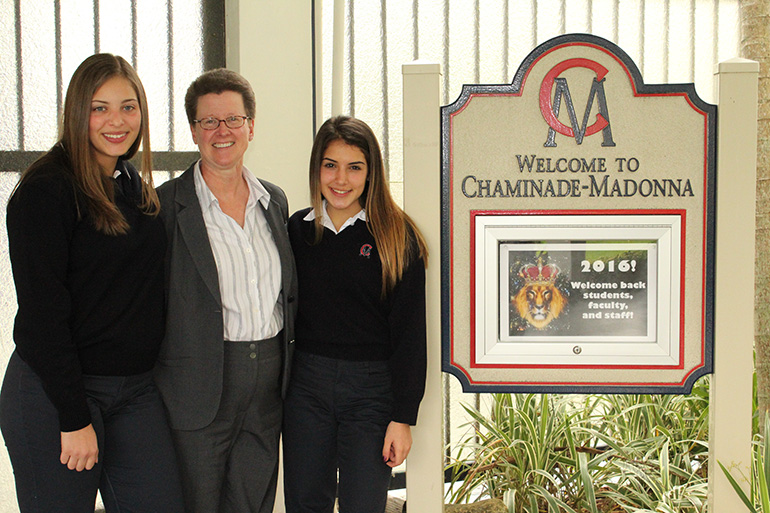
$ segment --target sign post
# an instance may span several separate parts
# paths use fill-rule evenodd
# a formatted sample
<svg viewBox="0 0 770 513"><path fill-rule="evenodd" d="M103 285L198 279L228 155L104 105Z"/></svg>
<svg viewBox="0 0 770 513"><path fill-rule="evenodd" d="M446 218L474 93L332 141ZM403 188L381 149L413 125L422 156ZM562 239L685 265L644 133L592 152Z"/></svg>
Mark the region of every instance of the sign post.
<svg viewBox="0 0 770 513"><path fill-rule="evenodd" d="M746 509L716 463L720 461L743 486L748 494L751 471L752 387L754 327L754 285L757 116L757 91L759 63L735 58L719 64L717 71L719 108L718 153L717 263L715 293L715 365L710 388L709 491L709 511L713 513L732 513ZM743 268L747 272L735 272Z"/></svg>
<svg viewBox="0 0 770 513"><path fill-rule="evenodd" d="M426 298L428 357L426 393L421 405L417 425L413 431L413 446L407 462L407 490L408 510L423 513L439 513L443 511L443 404L441 362L440 307L440 268L439 261L440 235L440 157L439 148L440 66L435 63L413 62L402 66L403 83L404 197L404 208L419 227L426 240L430 254L426 278Z"/></svg>

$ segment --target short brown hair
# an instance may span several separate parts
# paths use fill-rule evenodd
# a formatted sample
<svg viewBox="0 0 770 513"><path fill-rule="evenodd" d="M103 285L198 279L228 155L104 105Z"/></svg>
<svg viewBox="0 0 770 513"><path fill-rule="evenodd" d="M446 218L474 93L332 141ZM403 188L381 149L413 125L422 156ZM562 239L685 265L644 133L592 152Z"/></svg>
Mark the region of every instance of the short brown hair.
<svg viewBox="0 0 770 513"><path fill-rule="evenodd" d="M254 120L256 114L255 97L254 92L249 82L241 75L231 70L224 68L217 68L205 72L193 81L188 88L185 97L185 109L188 121L192 125L196 118L198 101L200 97L209 94L220 94L227 91L239 93L242 97L247 116Z"/></svg>

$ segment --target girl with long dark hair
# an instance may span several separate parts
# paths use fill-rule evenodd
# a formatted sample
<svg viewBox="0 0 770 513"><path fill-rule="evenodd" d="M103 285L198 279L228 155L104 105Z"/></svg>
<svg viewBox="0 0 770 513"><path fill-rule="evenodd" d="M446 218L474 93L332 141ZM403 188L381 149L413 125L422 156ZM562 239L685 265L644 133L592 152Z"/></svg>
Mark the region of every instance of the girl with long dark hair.
<svg viewBox="0 0 770 513"><path fill-rule="evenodd" d="M10 359L0 395L0 425L14 470L20 512L93 512L98 488L107 512L182 512L178 470L163 406L151 375L164 333L164 274L165 232L158 216L159 202L152 184L148 112L145 92L135 71L122 57L99 53L86 59L75 71L67 91L58 143L24 172L7 206L9 251L18 301L14 330L15 350ZM143 146L141 175L128 161Z"/></svg>
<svg viewBox="0 0 770 513"><path fill-rule="evenodd" d="M425 288L426 244L415 224L395 203L389 193L380 148L370 127L360 120L340 115L326 121L316 135L310 159L310 191L312 207L295 213L289 220L289 233L298 270L299 308L295 326L296 348L293 368L285 405L283 435L286 507L288 513L332 512L337 491L341 513L381 513L385 508L391 469L404 461L412 445L410 426L415 424L425 385L426 359Z"/></svg>

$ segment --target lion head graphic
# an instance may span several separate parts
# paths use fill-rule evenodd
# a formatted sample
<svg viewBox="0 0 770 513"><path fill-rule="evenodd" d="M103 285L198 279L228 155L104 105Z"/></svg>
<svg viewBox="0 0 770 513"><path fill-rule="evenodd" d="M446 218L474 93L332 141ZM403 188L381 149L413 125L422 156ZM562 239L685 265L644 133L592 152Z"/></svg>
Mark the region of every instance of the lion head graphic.
<svg viewBox="0 0 770 513"><path fill-rule="evenodd" d="M560 271L558 267L554 264L543 265L540 259L537 265L529 264L522 266L519 271L519 276L524 279L524 284L512 299L512 303L519 315L523 319L533 327L539 330L545 329L554 319L558 318L568 301L555 285L556 278Z"/></svg>

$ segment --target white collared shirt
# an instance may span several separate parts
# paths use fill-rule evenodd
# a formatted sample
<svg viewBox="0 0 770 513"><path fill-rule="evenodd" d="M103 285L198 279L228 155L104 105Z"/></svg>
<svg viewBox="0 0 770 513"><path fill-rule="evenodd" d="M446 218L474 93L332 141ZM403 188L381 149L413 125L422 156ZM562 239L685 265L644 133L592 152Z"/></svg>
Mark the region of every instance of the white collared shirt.
<svg viewBox="0 0 770 513"><path fill-rule="evenodd" d="M358 220L366 221L366 213L364 207L356 214L345 221L341 226L339 230L337 230L329 216L327 210L327 204L326 199L322 201L323 214L322 225L326 228L330 229L333 233L337 234L341 232L346 228L353 225ZM305 221L313 221L316 217L314 209L311 209L303 219Z"/></svg>
<svg viewBox="0 0 770 513"><path fill-rule="evenodd" d="M244 167L243 174L249 189L243 228L232 218L222 211L218 201L207 185L201 174L199 160L194 169L195 189L201 208L209 239L216 263L223 311L224 339L231 341L262 340L276 335L283 327L283 311L279 301L282 287L280 257L263 209L258 207L258 203L267 210L270 200L270 194L258 180Z"/></svg>

